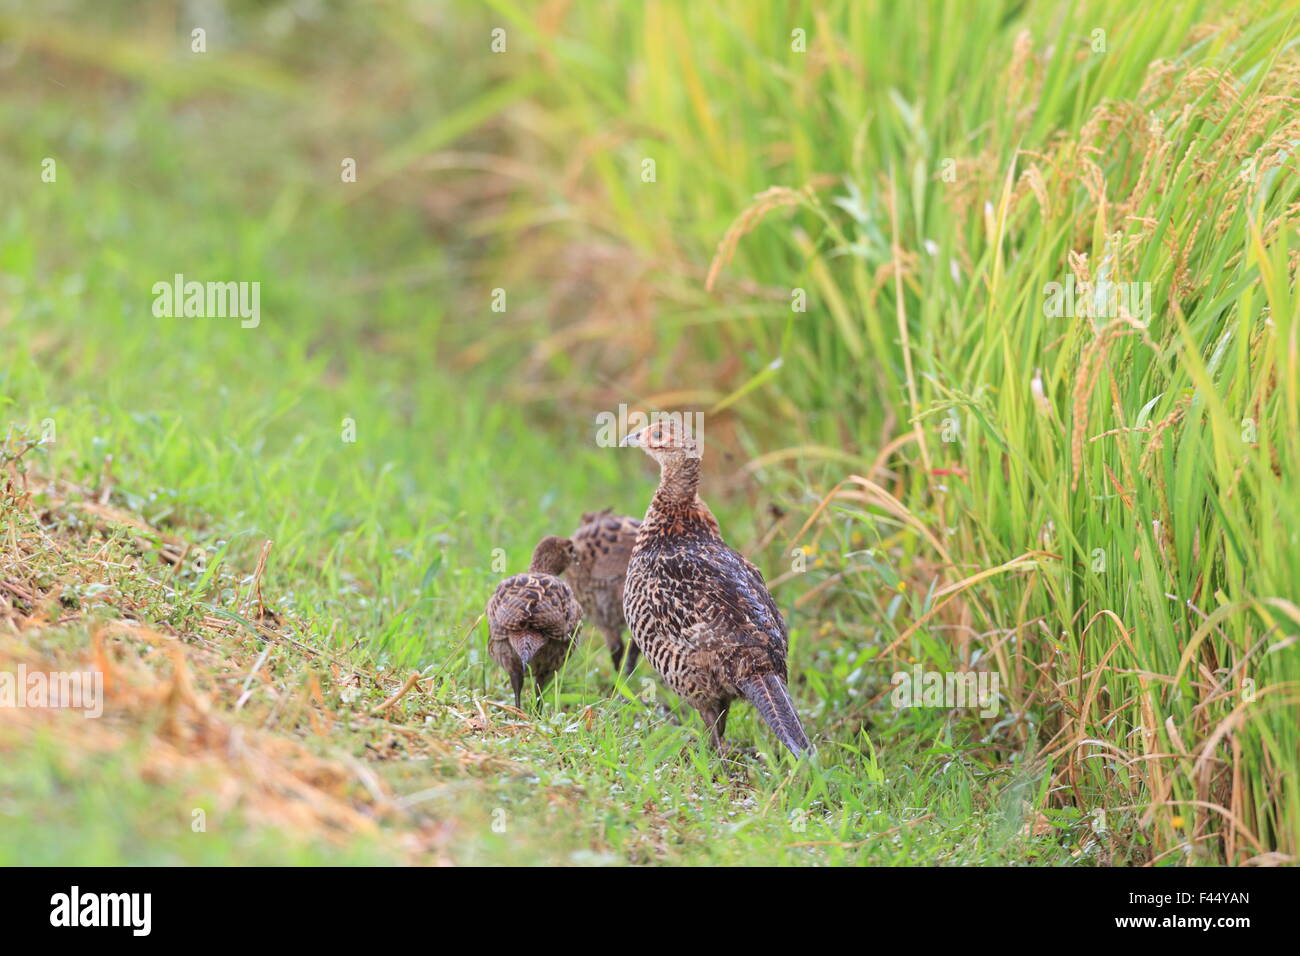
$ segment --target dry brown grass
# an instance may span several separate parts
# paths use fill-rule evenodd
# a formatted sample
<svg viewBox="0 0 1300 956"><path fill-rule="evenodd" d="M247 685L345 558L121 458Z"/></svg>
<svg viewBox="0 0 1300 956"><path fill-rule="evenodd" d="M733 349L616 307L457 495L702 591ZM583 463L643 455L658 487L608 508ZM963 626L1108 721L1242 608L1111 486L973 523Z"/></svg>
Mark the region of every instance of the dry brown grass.
<svg viewBox="0 0 1300 956"><path fill-rule="evenodd" d="M398 688L364 667L340 660L297 639L292 621L264 607L259 578L269 551L264 547L252 587L234 610L249 617L259 634L230 618L195 613L178 625L166 624L167 613L186 604L172 577L190 547L183 539L150 526L137 515L100 501L92 491L67 482L31 481L12 467L3 487L4 546L0 553L0 672L96 672L104 676L103 715L89 720L76 708L0 707L0 754L18 755L38 739L75 772L98 755L130 755L141 781L179 789L219 815L236 814L253 828L268 828L297 841L343 846L357 840L373 843L393 859L426 864L452 863L449 847L459 823L406 806L379 769L395 753L443 760L474 771L501 770L509 763L467 747L464 737L509 730L483 714L463 715L463 737L438 738L391 712L401 696L421 697L414 680ZM76 597L92 585L98 590L94 608ZM356 738L366 742L363 760L346 752ZM426 697L416 703L415 716L439 706ZM342 715L338 701L356 699L357 710ZM345 716L351 737L338 736Z"/></svg>

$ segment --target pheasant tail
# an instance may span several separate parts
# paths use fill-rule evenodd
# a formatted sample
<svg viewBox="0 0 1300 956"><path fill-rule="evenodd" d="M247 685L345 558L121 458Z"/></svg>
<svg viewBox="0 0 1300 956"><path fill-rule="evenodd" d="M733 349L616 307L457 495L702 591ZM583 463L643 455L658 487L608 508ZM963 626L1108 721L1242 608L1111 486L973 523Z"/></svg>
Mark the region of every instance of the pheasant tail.
<svg viewBox="0 0 1300 956"><path fill-rule="evenodd" d="M814 750L803 729L787 690L785 681L775 673L759 677L754 677L739 683L738 688L753 705L783 743L798 757Z"/></svg>
<svg viewBox="0 0 1300 956"><path fill-rule="evenodd" d="M530 661L545 644L545 639L538 633L526 630L518 633L513 642L515 651L526 668Z"/></svg>

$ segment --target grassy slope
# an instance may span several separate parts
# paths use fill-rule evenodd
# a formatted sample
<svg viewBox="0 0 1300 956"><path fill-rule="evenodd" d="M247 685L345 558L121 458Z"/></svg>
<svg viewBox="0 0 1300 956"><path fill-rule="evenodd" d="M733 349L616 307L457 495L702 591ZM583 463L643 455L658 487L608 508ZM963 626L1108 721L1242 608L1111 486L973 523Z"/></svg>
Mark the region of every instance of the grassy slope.
<svg viewBox="0 0 1300 956"><path fill-rule="evenodd" d="M339 299L324 316L311 307L332 297L310 287L316 279L254 260L253 274L268 274L264 326L248 331L217 321L146 320L136 307L151 275L198 269L176 255L174 236L164 225L173 201L143 191L134 196L112 257L60 247L69 268L33 268L3 325L13 358L5 382L15 424L37 434L46 417L56 424L56 441L29 454L36 475L63 475L97 490L111 454L114 504L209 552L208 573L189 567L178 577L181 593L129 613L155 624L183 601L248 614L246 576L264 539L275 541L264 584L269 603L297 621L291 633L380 673L430 665L436 676L400 722L455 746L453 756L403 737L402 759L378 764L397 794L444 788L422 798L414 818L398 812L386 817L395 830L454 820L451 858L464 862L586 859L772 861L790 858L981 861L1023 854L1014 826L987 804L991 789L940 740L924 758L900 749L877 767L851 733L823 771L803 771L792 779L755 768L723 786L689 730L648 720L639 705L608 697L609 666L599 640L585 645L536 728L482 705L505 687L481 650L482 632L466 636L495 580L493 549L502 547L517 568L540 533L569 528L582 508L607 503L639 511L651 486L639 460L601 449L557 456L557 436L530 428L521 411L496 402L490 373L450 379L401 343L376 348L359 307L372 299ZM200 782L157 793L134 779L149 745L126 731L125 752L97 766L101 787L86 791L79 772L50 792L61 751L55 743L22 748L4 769L8 814L24 819L43 803L34 827L5 827L5 861L277 860L275 846L256 842L237 812L198 838L189 831L189 808L212 803ZM33 207L11 213L9 255L41 260L33 220L68 223L69 239L113 224L78 214L85 198L70 185L33 194ZM359 250L382 260L385 249L348 244L348 213L315 219L304 212L285 240L305 262L354 261ZM173 621L177 631L219 642L228 661L204 682L220 707L232 708L244 684L236 677L253 671L262 645L241 632L205 633L192 616ZM320 740L303 715L269 723L327 753L381 754L393 736L368 721ZM803 839L858 840L923 813L939 815L914 831L880 839L871 852L782 849ZM304 658L279 644L268 671L280 696L293 696L312 670ZM140 160L205 163L201 151L161 126ZM383 697L369 682L362 697L344 702L340 688L326 686L326 709L342 721ZM238 246L270 247L266 223L249 219L232 228ZM90 620L117 618L127 603L109 598L72 605ZM430 309L431 296L417 289L383 305L397 315ZM791 830L789 816L802 808L815 815L807 830ZM490 829L497 807L512 815L506 836ZM742 537L749 529L742 508L723 515ZM65 639L86 644L92 627L75 621ZM358 423L354 445L340 440L344 416ZM221 209L199 205L191 215L220 222ZM52 559L43 570L62 586L68 577ZM754 737L753 718L737 720L737 733ZM327 345L310 357L310 341L328 335ZM1007 831L990 838L986 814ZM38 314L61 316L42 333ZM108 521L102 537L121 539Z"/></svg>
<svg viewBox="0 0 1300 956"><path fill-rule="evenodd" d="M66 89L33 84L3 103L4 145L0 328L8 419L19 429L53 419L58 441L27 456L34 472L98 489L112 454L112 504L212 555L146 601L75 598L47 654L88 654L96 624L129 613L197 648L189 665L223 721L256 725L339 761L351 778L329 792L384 824L258 828L273 816L252 774L206 781L202 743L170 741L185 758L161 788L140 784L166 704L109 715L121 736L91 776L69 735L10 735L0 773L0 813L32 823L0 829L0 861L111 861L381 858L467 861L940 862L1135 860L1180 843L1175 806L1152 824L1123 808L1149 800L1146 770L1121 785L1113 768L1023 760L1062 720L1035 681L1012 682L1007 705L1031 714L1031 727L993 729L937 711L895 712L877 700L896 664L874 658L930 607L929 589L1031 549L1049 517L1083 554L1109 524L1116 555L1154 544L1067 490L1071 372L1083 332L1051 349L1032 328L1033 295L1054 272L1073 219L1091 223L1096 213L1063 182L1069 204L1040 224L1025 201L1003 214L1019 255L993 258L982 235L982 196L998 197L1010 141L1078 127L1101 96L1136 92L1146 61L1181 50L1185 37L1154 19L1121 23L1124 67L1059 66L1049 105L1026 122L962 142L985 118L1006 123L984 62L1013 46L1017 22L935 31L928 70L891 54L920 49L925 26L838 14L844 44L890 75L860 84L833 59L797 97L783 90L792 64L757 66L739 56L762 32L737 7L735 31L678 14L628 30L575 15L574 42L555 44L514 18L525 43L558 51L539 96L552 112L539 146L505 123L465 145L559 168L564 144L617 130L570 183L554 172L472 212L468 226L451 228L442 181L406 165L480 125L514 88L476 89L466 77L529 72L525 59L446 74L397 13L320 40L340 56L391 43L389 73L357 79L265 55L235 85L156 44L133 47L125 24L6 24L69 73ZM975 486L932 501L914 448L898 454L891 490L932 528L951 524L952 572L871 497L838 503L816 541L823 560L776 590L791 615L798 694L826 745L819 766L721 770L697 744L693 717L679 728L608 692L609 666L597 641L586 643L536 722L489 705L505 692L470 628L495 580L494 548L516 569L539 534L566 529L592 505L641 511L650 486L641 461L590 445L591 415L624 399L704 381L713 401L782 354L783 373L721 417L724 444L745 455L788 445L848 445L851 466L808 453L738 481L739 457L716 456L710 499L734 541L751 544L769 529L762 505L775 500L791 514L757 558L776 579L815 500L848 470L866 474L883 439L905 431L909 411L891 287L871 288L891 227L879 199L852 223L822 204L792 222L829 249L842 229L865 250L858 265L809 266L789 226L742 238L736 271L814 288L813 319L791 331L782 309L725 286L720 302L698 293L711 247L760 188L845 171L871 192L889 167L900 172L909 248L931 235L978 280L944 288L945 269L911 271L903 301L913 318L922 408L959 396L1024 466L1007 469L982 432L958 453ZM1096 582L1052 564L996 585L909 637L903 656L941 668L986 652L975 632L1037 624L1060 630L1063 675L1095 668L1101 652L1080 638L1080 614L1113 607L1140 640L1140 660L1114 660L1090 735L1122 741L1105 707L1133 725L1133 666L1172 674L1185 637L1160 640L1156 578L1128 602L1135 570ZM539 274L608 231L655 266L620 282L652 285L660 316L651 340L613 326L607 267L591 310L560 301ZM1233 520L1206 509L1232 460L1196 465L1211 449L1167 443L1180 535L1201 524L1262 536L1286 496L1252 484L1262 503ZM262 279L264 324L151 318L149 286L180 271L194 277ZM269 657L246 627L205 624L217 608L248 618L248 575L266 538L274 541L263 587L287 634L336 663L277 640ZM928 172L950 146L958 157L989 151L989 182L967 220L940 210ZM1227 602L1286 593L1295 547L1269 537L1222 582ZM1127 416L1161 393L1155 421L1203 371L1180 354L1175 373L1117 364ZM111 522L73 528L56 508L70 548L124 547L120 563L157 577ZM126 633L106 636L122 667L174 681L176 662ZM382 721L363 715L414 666L434 676ZM1041 360L1060 422L1033 424L1027 378ZM1049 641L1002 647L999 663L1017 675L1053 651ZM1244 747L1295 757L1285 724L1253 728ZM647 203L626 172L648 151L660 156L661 181ZM745 97L711 122L693 101L700 86ZM1208 642L1247 647L1261 632L1236 615ZM645 62L650 79L625 103L616 62ZM478 18L463 14L464 40L440 56L482 56ZM358 196L337 182L338 156L362 155ZM56 601L66 584L61 563L30 559ZM936 95L909 121L906 93L928 74ZM1256 63L1277 44L1285 25L1272 20L1249 48ZM231 717L246 675L262 667L267 687ZM201 838L187 826L191 806L225 807ZM1071 802L1118 808L1100 835ZM1179 727L1199 696L1154 701ZM577 345L552 353L533 345L558 326ZM1273 844L1291 848L1296 812L1273 823ZM511 312L492 315L485 290L510 286ZM735 734L767 745L751 713L740 712ZM753 75L681 71L684 56ZM43 156L59 157L59 183L35 184ZM1039 14L1038 35L1087 33ZM1171 764L1178 799L1191 797L1190 768ZM570 224L538 234L529 225L557 210ZM1202 738L1224 712L1210 707L1193 713ZM1180 824L1198 841L1207 822L1189 808ZM1255 292L1242 314L1256 316L1276 288ZM378 799L346 754L378 774ZM1215 341L1219 326L1190 330L1194 342ZM340 441L344 418L356 421L356 443ZM26 509L14 503L6 518L22 531ZM351 695L347 667L370 674ZM880 124L854 139L862 115Z"/></svg>

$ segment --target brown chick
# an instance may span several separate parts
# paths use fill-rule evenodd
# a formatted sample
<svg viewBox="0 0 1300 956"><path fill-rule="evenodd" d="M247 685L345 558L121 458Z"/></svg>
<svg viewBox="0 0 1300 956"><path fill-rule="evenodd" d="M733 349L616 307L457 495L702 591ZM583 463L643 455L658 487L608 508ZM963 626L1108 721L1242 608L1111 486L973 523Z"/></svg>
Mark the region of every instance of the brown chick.
<svg viewBox="0 0 1300 956"><path fill-rule="evenodd" d="M563 664L572 648L581 619L580 607L569 585L559 577L575 557L574 545L569 539L552 536L542 539L535 548L528 572L509 577L500 583L487 606L489 629L489 655L509 674L516 707L520 707L524 670L532 672L538 703L548 681Z"/></svg>
<svg viewBox="0 0 1300 956"><path fill-rule="evenodd" d="M628 436L621 444L642 448L660 464L660 480L638 534L626 577L624 607L633 640L669 687L701 713L716 749L725 754L724 729L731 701L743 697L749 700L783 743L797 756L812 750L787 689L788 632L785 623L758 569L723 541L717 521L697 492L701 469L700 448L678 423L662 420Z"/></svg>
<svg viewBox="0 0 1300 956"><path fill-rule="evenodd" d="M571 537L577 554L565 573L583 610L584 616L601 631L610 653L615 671L631 674L639 658L639 649L633 640L625 657L622 636L626 624L623 607L624 590L627 568L641 523L635 518L615 514L608 508L603 511L584 513L581 524Z"/></svg>

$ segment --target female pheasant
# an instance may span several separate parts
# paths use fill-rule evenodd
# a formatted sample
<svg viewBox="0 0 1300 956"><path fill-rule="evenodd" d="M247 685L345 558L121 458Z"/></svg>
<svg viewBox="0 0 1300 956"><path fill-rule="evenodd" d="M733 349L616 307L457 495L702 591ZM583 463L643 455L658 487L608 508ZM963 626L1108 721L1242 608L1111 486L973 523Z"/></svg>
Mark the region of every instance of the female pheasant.
<svg viewBox="0 0 1300 956"><path fill-rule="evenodd" d="M701 463L699 447L678 423L663 419L626 437L622 445L642 448L661 465L660 481L639 531L626 576L624 610L634 641L668 686L700 712L720 753L727 752L724 735L729 706L738 696L748 699L785 745L798 756L812 749L786 688L788 633L781 615L757 568L723 542L716 519L697 493Z"/></svg>
<svg viewBox="0 0 1300 956"><path fill-rule="evenodd" d="M516 707L520 706L524 670L530 670L534 680L538 701L547 682L562 665L572 648L581 617L579 605L569 585L559 577L576 555L570 539L552 536L542 539L535 548L528 572L509 577L500 583L486 607L489 626L489 655L509 674Z"/></svg>
<svg viewBox="0 0 1300 956"><path fill-rule="evenodd" d="M608 508L602 511L583 514L581 524L571 537L577 555L564 574L571 585L587 619L593 621L604 636L616 673L623 664L623 673L631 674L639 657L639 650L635 642L630 643L625 659L622 633L626 626L623 605L626 572L641 522L629 516L616 515Z"/></svg>

